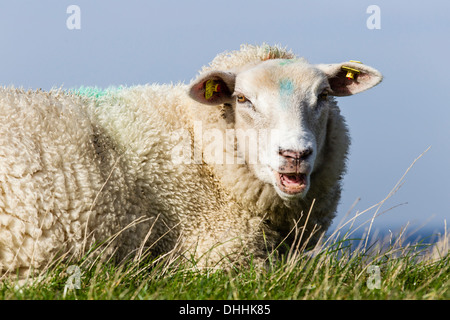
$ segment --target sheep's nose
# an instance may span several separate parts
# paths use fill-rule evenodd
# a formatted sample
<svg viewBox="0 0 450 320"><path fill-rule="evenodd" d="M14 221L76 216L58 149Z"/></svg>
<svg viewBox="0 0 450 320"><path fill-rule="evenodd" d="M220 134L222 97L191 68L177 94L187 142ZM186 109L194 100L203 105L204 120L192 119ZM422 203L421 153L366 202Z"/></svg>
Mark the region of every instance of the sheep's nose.
<svg viewBox="0 0 450 320"><path fill-rule="evenodd" d="M279 150L279 155L286 158L292 158L296 160L305 160L308 156L312 154L313 150L311 148L307 148L305 149L300 151L288 150Z"/></svg>
<svg viewBox="0 0 450 320"><path fill-rule="evenodd" d="M285 150L279 150L279 154L283 159L277 172L284 173L297 173L301 172L305 170L304 165L306 159L311 155L313 151L310 147L301 151Z"/></svg>

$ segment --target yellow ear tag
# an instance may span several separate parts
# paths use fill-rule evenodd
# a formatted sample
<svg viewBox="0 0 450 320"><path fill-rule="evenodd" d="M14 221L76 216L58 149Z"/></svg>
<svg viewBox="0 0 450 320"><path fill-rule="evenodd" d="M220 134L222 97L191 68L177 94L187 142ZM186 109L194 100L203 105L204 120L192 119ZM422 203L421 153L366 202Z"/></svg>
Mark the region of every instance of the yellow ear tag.
<svg viewBox="0 0 450 320"><path fill-rule="evenodd" d="M220 85L213 80L209 80L206 82L205 91L205 99L209 100L210 99L211 99L214 93L214 92L218 92L220 91L219 86Z"/></svg>
<svg viewBox="0 0 450 320"><path fill-rule="evenodd" d="M346 78L349 79L354 79L355 75L356 73L356 75L360 73L360 71L356 69L344 66L343 66L340 68L346 71L347 71ZM361 63L363 62L352 60L350 60L350 62L357 63Z"/></svg>

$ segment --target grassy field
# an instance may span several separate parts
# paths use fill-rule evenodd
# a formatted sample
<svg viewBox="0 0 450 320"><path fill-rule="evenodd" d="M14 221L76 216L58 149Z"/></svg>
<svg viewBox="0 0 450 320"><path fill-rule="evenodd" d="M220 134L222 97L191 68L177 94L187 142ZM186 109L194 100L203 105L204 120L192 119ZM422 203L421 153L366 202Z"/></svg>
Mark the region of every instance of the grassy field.
<svg viewBox="0 0 450 320"><path fill-rule="evenodd" d="M371 228L374 220L384 203L397 191L410 167L384 200L364 211L358 212L315 246L307 250L294 244L285 256L278 259L269 256L266 268L255 267L250 256L248 265L234 267L229 270L199 270L193 261L184 260L170 253L156 259L151 259L144 254L124 263L114 263L99 259L98 251L102 248L93 248L89 254L77 260L68 261L58 260L35 277L19 281L12 275L0 277L0 299L5 300L112 300L282 300L343 299L404 300L450 300L450 256L449 249L450 237L445 224L445 230L434 242L428 243L417 242L413 244L407 243L408 235L406 227L396 235L391 234L388 238L378 239ZM372 218L355 228L356 218L373 211ZM355 231L365 225L365 231L361 237L355 238Z"/></svg>
<svg viewBox="0 0 450 320"><path fill-rule="evenodd" d="M263 270L252 266L237 267L227 271L213 270L199 270L190 263L178 261L174 256L170 255L154 260L144 258L126 263L118 264L87 258L76 261L55 264L38 277L19 284L12 278L3 278L0 287L0 299L118 299L122 300L163 299L187 299L191 300L216 299L271 299L425 299L450 299L450 256L448 252L448 234L442 235L440 242L433 244L402 244L402 233L395 239L388 239L383 242L369 244L363 239L353 239L349 233L343 235L335 234L314 249L307 251L291 251L285 258L269 260L267 269Z"/></svg>
<svg viewBox="0 0 450 320"><path fill-rule="evenodd" d="M20 300L24 299L41 300L111 300L171 300L175 299L200 300L243 300L352 299L356 300L365 299L384 300L391 299L450 300L450 260L449 247L450 237L445 224L445 231L434 242L427 244L419 242L412 245L406 241L408 233L405 227L398 235L382 239L373 236L372 224L384 203L398 190L414 162L384 200L361 212L340 225L333 234L327 236L312 249L298 248L294 245L287 255L279 259L269 257L266 268L262 269L253 265L250 257L247 266L237 266L227 271L219 270L199 270L193 261L182 260L171 253L153 260L142 254L130 261L118 264L98 259L98 248L93 248L89 254L77 260L67 261L58 260L47 268L36 277L18 281L14 275L0 276L0 300ZM374 215L360 226L354 227L357 218L372 211ZM360 238L355 238L355 231L366 224L366 231Z"/></svg>

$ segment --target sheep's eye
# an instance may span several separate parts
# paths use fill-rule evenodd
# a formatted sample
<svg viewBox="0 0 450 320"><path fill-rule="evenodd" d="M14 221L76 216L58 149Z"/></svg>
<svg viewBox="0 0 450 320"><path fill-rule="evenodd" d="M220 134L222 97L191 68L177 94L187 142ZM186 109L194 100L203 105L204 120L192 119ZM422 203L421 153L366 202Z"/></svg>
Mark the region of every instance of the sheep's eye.
<svg viewBox="0 0 450 320"><path fill-rule="evenodd" d="M321 101L323 101L327 100L328 96L328 92L326 91L324 91L318 95L318 99Z"/></svg>
<svg viewBox="0 0 450 320"><path fill-rule="evenodd" d="M237 102L242 103L246 102L247 101L248 101L246 97L243 95L237 95Z"/></svg>

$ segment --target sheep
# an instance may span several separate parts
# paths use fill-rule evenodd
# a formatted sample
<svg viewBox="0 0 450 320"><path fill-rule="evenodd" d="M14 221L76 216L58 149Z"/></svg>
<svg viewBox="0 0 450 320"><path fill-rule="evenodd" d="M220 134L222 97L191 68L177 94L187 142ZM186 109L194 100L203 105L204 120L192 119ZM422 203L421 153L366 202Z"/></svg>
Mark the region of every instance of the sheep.
<svg viewBox="0 0 450 320"><path fill-rule="evenodd" d="M156 256L171 251L188 258L194 258L198 266L219 267L242 262L248 256L263 263L270 252L285 242L292 245L292 229L299 228L303 238L313 243L326 231L335 215L350 141L347 127L333 96L348 96L373 87L382 80L381 74L369 66L355 62L313 65L284 48L265 45L260 46L244 45L239 50L220 54L188 84L150 85L114 88L104 91L94 89L38 91L34 92L8 87L0 90L0 274L42 269L57 257L83 254L94 245L106 241L108 245L103 254L125 259L149 249Z"/></svg>

